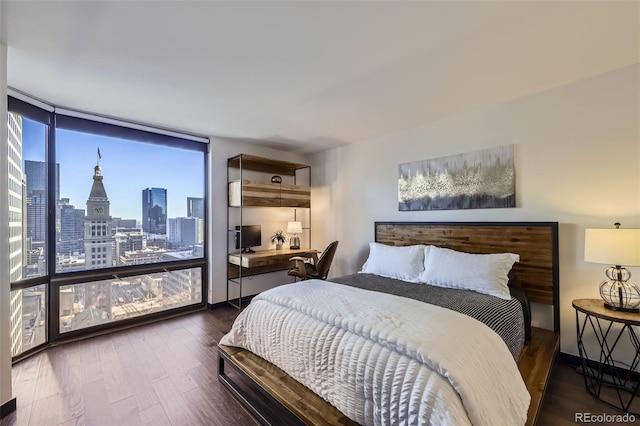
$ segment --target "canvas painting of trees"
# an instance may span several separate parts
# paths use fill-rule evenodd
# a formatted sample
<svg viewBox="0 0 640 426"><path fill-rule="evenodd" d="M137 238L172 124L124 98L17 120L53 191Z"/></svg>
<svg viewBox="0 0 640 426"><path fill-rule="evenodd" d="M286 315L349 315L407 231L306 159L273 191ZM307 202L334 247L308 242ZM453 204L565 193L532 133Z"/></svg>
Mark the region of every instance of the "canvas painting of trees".
<svg viewBox="0 0 640 426"><path fill-rule="evenodd" d="M450 156L399 164L398 193L400 211L496 208L508 208L515 207L515 177L514 144Z"/></svg>

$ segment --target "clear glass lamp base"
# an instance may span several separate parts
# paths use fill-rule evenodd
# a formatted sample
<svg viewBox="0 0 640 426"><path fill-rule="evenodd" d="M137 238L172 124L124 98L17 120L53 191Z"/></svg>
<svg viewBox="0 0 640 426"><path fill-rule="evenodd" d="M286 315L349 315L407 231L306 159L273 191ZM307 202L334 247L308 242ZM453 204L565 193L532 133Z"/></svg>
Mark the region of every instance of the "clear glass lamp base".
<svg viewBox="0 0 640 426"><path fill-rule="evenodd" d="M294 249L295 250L300 249L300 238L294 235L290 239L290 249Z"/></svg>
<svg viewBox="0 0 640 426"><path fill-rule="evenodd" d="M631 276L630 272L621 266L616 266L608 269L606 274L609 279L600 284L600 293L601 297L604 301L604 306L608 309L625 312L640 312L640 289L634 284L627 281Z"/></svg>

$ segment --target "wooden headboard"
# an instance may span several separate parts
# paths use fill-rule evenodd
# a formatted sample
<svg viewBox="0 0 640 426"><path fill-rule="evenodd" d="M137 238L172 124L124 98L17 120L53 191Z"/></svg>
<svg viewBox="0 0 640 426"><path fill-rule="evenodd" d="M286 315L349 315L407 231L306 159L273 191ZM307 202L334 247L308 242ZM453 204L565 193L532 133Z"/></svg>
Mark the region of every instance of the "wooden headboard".
<svg viewBox="0 0 640 426"><path fill-rule="evenodd" d="M554 306L554 328L559 328L559 307L558 294L559 272L558 237L558 222L375 222L375 242L397 246L420 244L434 245L470 253L495 253L508 252L520 254L520 261L512 268L519 284L532 302Z"/></svg>

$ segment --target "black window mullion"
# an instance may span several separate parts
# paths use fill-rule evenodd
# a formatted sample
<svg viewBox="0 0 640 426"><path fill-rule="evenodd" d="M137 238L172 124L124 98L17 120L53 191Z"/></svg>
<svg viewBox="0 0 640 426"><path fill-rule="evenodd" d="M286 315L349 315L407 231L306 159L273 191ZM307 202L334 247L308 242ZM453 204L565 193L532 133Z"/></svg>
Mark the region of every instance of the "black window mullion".
<svg viewBox="0 0 640 426"><path fill-rule="evenodd" d="M95 281L116 278L124 278L148 274L159 273L206 266L206 259L202 258L194 258L194 259L155 263L130 266L78 271L72 272L53 273L50 279L57 287L85 283L89 281Z"/></svg>
<svg viewBox="0 0 640 426"><path fill-rule="evenodd" d="M10 288L13 292L13 290L18 290L38 286L44 284L49 284L49 276L45 275L32 278L23 279L19 281L10 284Z"/></svg>
<svg viewBox="0 0 640 426"><path fill-rule="evenodd" d="M47 196L48 203L47 207L48 211L47 224L47 276L49 277L48 296L48 318L47 341L50 342L57 340L59 333L59 289L55 285L51 279L56 267L56 220L57 204L55 187L55 183L57 179L55 144L56 138L56 117L54 113L51 113L51 124L47 130L46 150L47 176Z"/></svg>

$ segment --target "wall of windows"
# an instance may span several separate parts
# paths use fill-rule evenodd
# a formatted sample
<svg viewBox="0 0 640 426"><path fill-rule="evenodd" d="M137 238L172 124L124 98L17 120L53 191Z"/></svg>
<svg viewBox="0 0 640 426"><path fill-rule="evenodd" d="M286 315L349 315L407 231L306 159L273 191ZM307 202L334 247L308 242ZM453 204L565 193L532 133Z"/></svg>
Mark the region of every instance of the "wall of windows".
<svg viewBox="0 0 640 426"><path fill-rule="evenodd" d="M94 119L72 112L48 111L10 96L8 120L9 196L10 239L8 248L11 268L11 310L12 354L15 359L26 355L44 343L165 315L167 311L186 310L202 307L206 272L204 210L192 208L205 200L206 164L205 160L207 145L199 141L99 118Z"/></svg>

